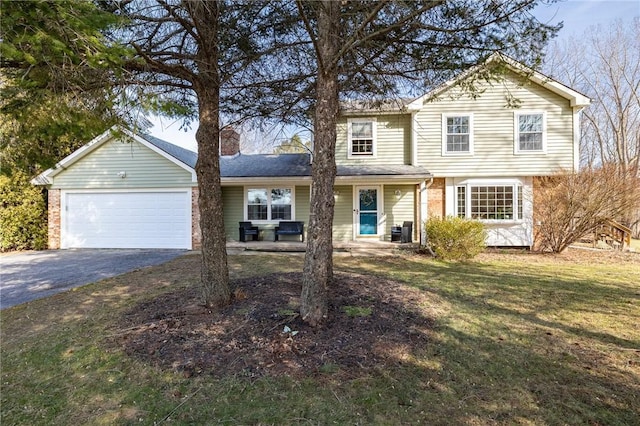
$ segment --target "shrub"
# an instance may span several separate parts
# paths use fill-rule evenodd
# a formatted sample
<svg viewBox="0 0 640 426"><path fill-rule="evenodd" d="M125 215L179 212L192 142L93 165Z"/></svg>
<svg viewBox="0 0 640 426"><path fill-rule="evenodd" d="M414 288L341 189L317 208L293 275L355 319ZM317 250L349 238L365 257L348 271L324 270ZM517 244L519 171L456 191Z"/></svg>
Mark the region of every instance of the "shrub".
<svg viewBox="0 0 640 426"><path fill-rule="evenodd" d="M483 224L478 221L449 216L445 218L434 217L426 221L425 225L428 244L431 249L437 257L447 260L464 260L472 258L484 250L485 246L486 234Z"/></svg>
<svg viewBox="0 0 640 426"><path fill-rule="evenodd" d="M45 202L42 190L30 184L28 176L21 172L16 172L10 177L0 175L0 251L4 252L14 250L45 249L47 244L47 223Z"/></svg>
<svg viewBox="0 0 640 426"><path fill-rule="evenodd" d="M534 192L536 235L535 239L538 250L559 253L584 236L591 233L601 224L611 220L633 224L626 220L639 209L640 191L639 180L634 174L611 165L595 169L583 169L577 172L560 172L554 175L538 178Z"/></svg>

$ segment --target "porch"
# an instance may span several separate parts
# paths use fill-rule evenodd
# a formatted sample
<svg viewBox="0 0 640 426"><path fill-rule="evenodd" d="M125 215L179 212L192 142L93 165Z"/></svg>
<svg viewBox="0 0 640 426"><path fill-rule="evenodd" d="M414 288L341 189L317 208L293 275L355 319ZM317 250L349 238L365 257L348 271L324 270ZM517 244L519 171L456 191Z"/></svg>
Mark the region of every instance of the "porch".
<svg viewBox="0 0 640 426"><path fill-rule="evenodd" d="M333 242L334 255L359 256L388 256L397 255L399 250L410 250L419 248L419 243L404 243L381 241L349 241L345 242ZM245 242L233 241L227 241L227 250L228 254L253 254L269 252L272 253L298 253L303 254L306 250L306 242L292 241L249 241Z"/></svg>

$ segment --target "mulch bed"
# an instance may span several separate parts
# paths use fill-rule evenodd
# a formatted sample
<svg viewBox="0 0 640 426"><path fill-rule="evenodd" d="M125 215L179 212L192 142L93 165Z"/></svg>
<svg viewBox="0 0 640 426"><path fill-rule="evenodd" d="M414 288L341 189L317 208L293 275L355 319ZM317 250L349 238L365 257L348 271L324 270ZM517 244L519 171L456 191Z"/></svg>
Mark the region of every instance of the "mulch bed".
<svg viewBox="0 0 640 426"><path fill-rule="evenodd" d="M434 323L429 295L388 279L351 273L336 273L329 291L329 317L323 326L314 328L303 322L298 315L302 277L301 273L284 273L238 280L232 283L235 297L232 304L216 311L197 304L201 290L197 287L171 292L136 306L124 316L115 335L115 341L127 354L164 369L172 370L187 376L205 374L217 377L235 376L252 377L275 376L304 377L331 373L354 377L368 370L398 366L410 361L412 356L429 345L429 337Z"/></svg>

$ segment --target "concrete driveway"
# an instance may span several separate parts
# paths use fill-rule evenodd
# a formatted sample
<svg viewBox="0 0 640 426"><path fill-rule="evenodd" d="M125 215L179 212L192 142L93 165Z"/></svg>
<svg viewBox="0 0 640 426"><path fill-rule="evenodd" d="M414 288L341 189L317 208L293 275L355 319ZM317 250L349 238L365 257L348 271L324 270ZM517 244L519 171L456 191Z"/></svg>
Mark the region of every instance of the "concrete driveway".
<svg viewBox="0 0 640 426"><path fill-rule="evenodd" d="M183 250L119 249L76 249L72 250L53 250L6 254L0 256L0 310L36 299L46 297L76 287L145 267L163 263L188 252Z"/></svg>

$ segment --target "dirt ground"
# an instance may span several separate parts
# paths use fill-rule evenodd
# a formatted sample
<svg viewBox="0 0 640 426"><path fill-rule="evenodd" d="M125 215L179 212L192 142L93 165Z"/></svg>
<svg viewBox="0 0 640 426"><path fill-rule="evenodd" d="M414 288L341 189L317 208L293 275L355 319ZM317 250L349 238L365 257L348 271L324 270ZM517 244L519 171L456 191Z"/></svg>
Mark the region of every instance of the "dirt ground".
<svg viewBox="0 0 640 426"><path fill-rule="evenodd" d="M253 377L286 375L290 377L300 377L325 373L351 375L363 370L401 364L415 351L426 346L433 323L428 311L429 304L425 295L393 281L350 273L335 273L335 283L329 291L329 320L324 327L312 328L301 321L298 314L302 274L286 273L233 281L234 299L232 304L218 311L212 311L201 305L188 304L199 298L198 289L194 288L169 293L135 307L123 319L117 342L130 355L164 368L180 372L187 377L199 374L207 374L218 377L239 375Z"/></svg>
<svg viewBox="0 0 640 426"><path fill-rule="evenodd" d="M302 322L297 313L299 309L302 277L301 273L274 274L233 281L234 299L232 304L219 310L212 310L192 302L201 298L197 286L168 293L133 307L122 319L113 342L132 356L162 368L179 372L187 377L198 375L258 377L286 375L292 377L316 376L326 373L357 376L367 369L397 367L428 346L434 323L434 301L429 300L430 295L393 281L379 277L340 272L335 274L335 282L329 289L329 319L325 326L314 329ZM490 250L478 256L477 261L511 260L524 256L529 263L546 262L588 264L613 262L627 264L634 269L640 265L640 253L628 253L585 250L569 250L559 255L547 255L509 250Z"/></svg>

